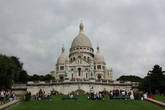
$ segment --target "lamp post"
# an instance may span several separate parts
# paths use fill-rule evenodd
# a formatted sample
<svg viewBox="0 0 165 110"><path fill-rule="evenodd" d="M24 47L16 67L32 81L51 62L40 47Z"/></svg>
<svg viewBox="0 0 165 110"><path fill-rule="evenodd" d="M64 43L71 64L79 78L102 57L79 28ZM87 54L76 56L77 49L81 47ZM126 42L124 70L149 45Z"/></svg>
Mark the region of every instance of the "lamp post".
<svg viewBox="0 0 165 110"><path fill-rule="evenodd" d="M151 86L151 78L149 77L149 91L152 95ZM148 73L148 77L149 75L150 76L151 71L149 71Z"/></svg>

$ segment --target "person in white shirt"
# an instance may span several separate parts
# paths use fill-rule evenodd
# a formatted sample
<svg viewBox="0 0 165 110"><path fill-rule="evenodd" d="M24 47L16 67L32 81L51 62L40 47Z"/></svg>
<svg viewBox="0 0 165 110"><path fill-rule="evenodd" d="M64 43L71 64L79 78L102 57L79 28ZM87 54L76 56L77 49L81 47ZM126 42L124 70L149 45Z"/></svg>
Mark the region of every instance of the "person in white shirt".
<svg viewBox="0 0 165 110"><path fill-rule="evenodd" d="M124 89L122 92L122 96L125 96L126 94Z"/></svg>
<svg viewBox="0 0 165 110"><path fill-rule="evenodd" d="M130 91L131 95L130 93L130 99L133 100L134 100L134 94L133 90Z"/></svg>
<svg viewBox="0 0 165 110"><path fill-rule="evenodd" d="M5 91L3 89L0 91L0 95L1 99L0 97L1 100L0 100L2 104L4 103Z"/></svg>
<svg viewBox="0 0 165 110"><path fill-rule="evenodd" d="M145 98L143 99L147 99L147 93L144 93L143 97Z"/></svg>

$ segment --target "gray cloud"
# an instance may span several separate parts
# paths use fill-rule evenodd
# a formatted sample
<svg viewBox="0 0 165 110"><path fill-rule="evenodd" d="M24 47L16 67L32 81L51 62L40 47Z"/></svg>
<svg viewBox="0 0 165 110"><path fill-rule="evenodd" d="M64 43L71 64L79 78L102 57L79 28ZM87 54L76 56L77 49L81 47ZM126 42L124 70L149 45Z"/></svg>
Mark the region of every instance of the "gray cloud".
<svg viewBox="0 0 165 110"><path fill-rule="evenodd" d="M78 26L80 22L80 18L84 20L85 30L86 34L92 42L94 49L98 43L101 49L101 53L104 55L108 68L112 67L114 72L113 75L114 79L124 74L133 74L141 76L145 76L148 70L152 68L154 64L159 64L165 68L165 49L164 45L165 39L165 21L164 23L165 15L165 0L103 0L102 1L88 0L77 1L71 0L61 0L57 1L53 0L8 0L0 0L0 45L1 43L0 53L11 55L18 56L23 63L24 61L24 68L31 74L37 73L40 74L45 74L55 68L56 61L61 52L61 47L64 43L68 55L73 38L78 34L79 30Z"/></svg>

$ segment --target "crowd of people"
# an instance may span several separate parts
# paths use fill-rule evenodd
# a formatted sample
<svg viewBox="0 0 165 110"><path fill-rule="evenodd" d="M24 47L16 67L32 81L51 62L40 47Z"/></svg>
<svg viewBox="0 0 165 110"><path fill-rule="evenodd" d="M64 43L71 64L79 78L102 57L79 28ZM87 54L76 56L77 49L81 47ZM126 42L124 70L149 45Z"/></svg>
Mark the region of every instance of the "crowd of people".
<svg viewBox="0 0 165 110"><path fill-rule="evenodd" d="M148 97L147 93L144 93L136 92L132 90L127 91L123 89L117 89L109 91L110 92L105 91L101 91L97 93L96 94L93 87L90 88L90 93L86 93L91 95L88 96L88 99L95 100L104 100L105 95L107 94L109 95L109 99L114 99L116 98L121 99L119 98L126 99L130 99L134 100L135 99L139 99L143 100ZM31 95L31 94L32 93L27 91L27 92L24 97L24 100L27 101L32 100L30 99L37 100L41 100L45 99L52 100L52 96L54 95L58 95L62 94L54 90L50 91L49 95L48 93L47 95L44 90L40 89L35 95ZM0 104L4 104L13 100L16 100L17 98L15 93L9 90L6 90L6 92L3 88L0 92ZM73 93L71 93L68 95L71 100L73 98L75 94Z"/></svg>
<svg viewBox="0 0 165 110"><path fill-rule="evenodd" d="M15 92L9 91L11 90L6 90L6 91L3 89L1 89L0 94L0 103L1 105L6 103L17 99Z"/></svg>
<svg viewBox="0 0 165 110"><path fill-rule="evenodd" d="M125 89L117 89L109 91L110 92L105 91L101 91L95 94L94 89L92 86L90 89L90 96L88 96L88 99L95 100L104 100L105 93L106 94L110 95L109 96L109 99L129 99L133 100L135 99L139 100L143 100L147 98L148 97L147 93L139 92L136 91L136 92L133 90L126 91Z"/></svg>
<svg viewBox="0 0 165 110"><path fill-rule="evenodd" d="M33 100L41 100L45 99L52 100L52 95L55 95L60 94L60 93L54 90L50 91L50 93L46 94L44 90L40 89L39 92L38 91L35 95L31 95L31 92L26 91L28 92L26 93L24 98L26 102L27 101L28 101L32 99Z"/></svg>
<svg viewBox="0 0 165 110"><path fill-rule="evenodd" d="M88 99L97 100L104 100L104 95L105 97L104 92L99 92L95 94L91 94L91 96L88 96Z"/></svg>
<svg viewBox="0 0 165 110"><path fill-rule="evenodd" d="M112 99L113 99L114 96L118 97L116 96L121 96L126 97L124 96L129 96L129 98L133 100L135 97L134 96L135 92L133 90L127 91L124 89L116 89L109 92L109 98Z"/></svg>

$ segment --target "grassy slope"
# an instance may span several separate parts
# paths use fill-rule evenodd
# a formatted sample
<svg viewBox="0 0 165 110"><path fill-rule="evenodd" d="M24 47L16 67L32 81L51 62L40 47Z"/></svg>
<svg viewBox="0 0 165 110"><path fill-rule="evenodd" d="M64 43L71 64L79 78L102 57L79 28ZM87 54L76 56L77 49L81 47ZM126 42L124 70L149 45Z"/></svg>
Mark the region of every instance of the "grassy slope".
<svg viewBox="0 0 165 110"><path fill-rule="evenodd" d="M23 102L10 109L11 110L141 110L163 110L163 109L157 106L145 101L129 100L108 100L108 98L102 101L99 100L95 101L87 100L86 96L77 96L80 98L76 101L72 100L61 100L61 96L55 96L55 98L51 101L44 100L40 101L37 101Z"/></svg>
<svg viewBox="0 0 165 110"><path fill-rule="evenodd" d="M23 98L25 96L22 94L17 94L16 96L19 98Z"/></svg>
<svg viewBox="0 0 165 110"><path fill-rule="evenodd" d="M153 97L157 100L159 100L165 102L165 96L160 96L156 95Z"/></svg>

